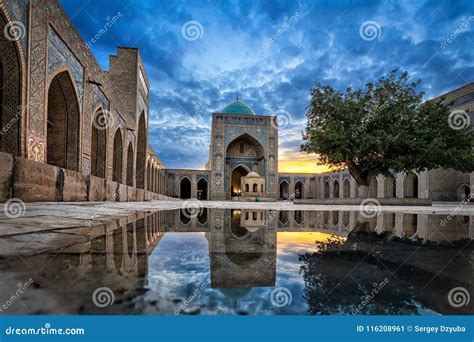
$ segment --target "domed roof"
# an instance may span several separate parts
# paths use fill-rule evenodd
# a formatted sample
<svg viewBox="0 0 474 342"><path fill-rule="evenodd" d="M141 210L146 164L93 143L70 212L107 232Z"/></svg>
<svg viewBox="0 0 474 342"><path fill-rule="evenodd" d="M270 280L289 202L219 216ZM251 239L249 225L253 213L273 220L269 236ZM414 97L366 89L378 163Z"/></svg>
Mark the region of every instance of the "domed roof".
<svg viewBox="0 0 474 342"><path fill-rule="evenodd" d="M261 176L257 173L253 171L249 173L244 177L251 177L255 178L256 177L260 178Z"/></svg>
<svg viewBox="0 0 474 342"><path fill-rule="evenodd" d="M229 114L239 114L256 115L254 111L246 104L238 99L237 99L226 106L222 111L222 113Z"/></svg>

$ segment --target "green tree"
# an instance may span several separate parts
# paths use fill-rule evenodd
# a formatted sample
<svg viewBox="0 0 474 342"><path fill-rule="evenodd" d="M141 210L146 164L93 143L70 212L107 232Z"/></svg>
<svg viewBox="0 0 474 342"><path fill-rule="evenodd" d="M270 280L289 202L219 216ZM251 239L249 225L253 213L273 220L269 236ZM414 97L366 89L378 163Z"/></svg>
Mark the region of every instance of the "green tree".
<svg viewBox="0 0 474 342"><path fill-rule="evenodd" d="M473 140L474 134L469 122L468 113L453 112L438 99L422 102L424 93L418 90L420 80L411 81L408 73L393 70L387 78L383 77L374 83L367 83L364 89L353 90L349 88L344 92L340 92L329 86L316 85L311 91L311 99L307 113L307 125L303 138L302 151L319 155L318 164L325 164L339 170L347 167L350 173L361 186L367 186L372 176L379 174L392 177L400 172L413 170L420 171L438 168L452 168L465 172L472 172L474 168Z"/></svg>

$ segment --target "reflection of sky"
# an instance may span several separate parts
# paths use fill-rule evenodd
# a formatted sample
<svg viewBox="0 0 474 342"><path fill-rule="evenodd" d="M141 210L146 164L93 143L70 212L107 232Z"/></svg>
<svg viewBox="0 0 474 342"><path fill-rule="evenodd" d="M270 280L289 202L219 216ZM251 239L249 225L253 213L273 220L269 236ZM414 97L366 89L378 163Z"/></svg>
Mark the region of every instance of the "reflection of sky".
<svg viewBox="0 0 474 342"><path fill-rule="evenodd" d="M166 233L149 258L148 273L148 287L147 300L156 300L157 305L146 305L143 314L163 314L174 315L179 308L181 314L224 315L244 314L257 315L286 314L307 314L310 309L305 293L307 289L312 314L347 314L369 294L377 283L388 277L391 281L383 291L362 309L363 313L387 313L385 306L393 313L416 314L435 313L431 308L437 305L430 301L427 306L422 304L427 295L421 295L414 290L421 280L414 278L413 269L402 268L395 278L385 266L357 252L355 255L330 253L324 256L324 261L318 257L318 242L328 242L332 235L316 232L278 232L277 237L275 286L255 287L248 292L239 295L228 289L210 288L210 266L212 261L209 255L209 247L205 233ZM292 300L290 304L280 307L273 305L270 298L273 290L278 287L286 289L291 294ZM427 290L430 298L437 298L444 290L438 289L439 284ZM195 297L188 304L183 305L194 293ZM306 254L307 259L304 263L300 257ZM441 280L441 286L445 287L447 283ZM304 274L307 278L308 284L303 279ZM416 267L424 267L422 263ZM303 273L303 265L307 269Z"/></svg>
<svg viewBox="0 0 474 342"><path fill-rule="evenodd" d="M210 283L210 262L208 246L204 233L167 233L161 240L149 259L149 287L156 293L159 304L159 313L174 314L175 310L181 305L177 300L183 301L191 296L200 285L206 282ZM202 314L227 314L244 313L262 315L275 313L284 314L306 314L306 305L303 296L304 283L300 273L301 263L298 259L298 253L315 249L313 238L319 233L297 233L301 236L305 235L312 237L304 239L309 243L287 244L283 242L278 244L276 285L289 289L292 295L292 301L290 305L280 308L274 307L269 299L273 287L256 287L238 301L234 308L234 301L226 296L220 289L213 289L206 286L200 296L187 306L189 311L195 310ZM278 233L283 236L289 233Z"/></svg>

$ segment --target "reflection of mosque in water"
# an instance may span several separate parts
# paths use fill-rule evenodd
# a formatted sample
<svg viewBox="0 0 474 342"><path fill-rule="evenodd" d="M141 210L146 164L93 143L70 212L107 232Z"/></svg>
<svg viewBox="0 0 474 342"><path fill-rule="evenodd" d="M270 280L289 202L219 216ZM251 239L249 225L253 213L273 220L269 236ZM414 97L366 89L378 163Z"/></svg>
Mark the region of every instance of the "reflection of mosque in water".
<svg viewBox="0 0 474 342"><path fill-rule="evenodd" d="M308 233L323 233L326 237L339 236L339 251L351 251L346 257L357 248L360 253L371 253L374 244L359 244L359 234L354 240L353 233L371 232L407 238L440 242L453 241L472 238L474 217L456 216L449 219L441 215L394 213L383 213L373 218L364 218L358 212L340 211L282 211L203 209L194 216L184 210L163 211L117 223L87 230L94 235L89 242L62 249L57 257L56 252L28 258L28 262L32 269L45 269L54 254L56 267L48 267L45 272L54 272L55 276L42 276L45 281L61 284L60 288L41 294L41 298L55 297L58 306L70 307L77 301L78 306L86 305L85 312L95 312L96 308L89 301L85 304L80 301L90 297L90 288L81 290L68 286L69 280L59 279L57 274L74 279L79 275L86 274L86 278L93 281L83 286L108 286L116 290L116 299L123 292L133 289L144 292L150 277L149 272L157 273L149 263L149 258L167 233L204 233L208 243L210 282L211 288L218 289L234 304L247 295L254 288L277 286L277 246L279 233L300 233L301 237ZM336 264L316 262L313 256L304 258L305 262L316 263L311 272L322 272L325 279L335 280L335 268L342 269L353 260L351 255L346 262L343 255L334 260ZM383 255L390 262L399 262L392 257L405 251L399 246L387 246L396 252ZM416 266L429 269L430 274L434 274L440 269L433 258L428 265ZM317 291L311 277L305 280L307 290ZM465 272L458 269L456 277L463 282ZM306 242L314 247L314 239ZM166 255L154 253L160 259ZM114 309L124 312L123 307ZM315 312L321 308L315 306Z"/></svg>
<svg viewBox="0 0 474 342"><path fill-rule="evenodd" d="M372 232L380 234L387 233L400 238L420 239L424 241L439 242L447 242L472 238L474 233L473 217L465 216L450 216L407 213L383 213L372 218L363 218L359 212L345 211L276 211L209 209L205 208L198 213L191 215L185 210L174 210L158 212L122 226L107 227L105 233L93 238L89 244L74 246L62 251L63 254L79 253L78 264L86 264L90 261L104 265L104 270L124 275L144 277L147 272L147 259L167 232L203 232L207 238L211 260L211 273L212 285L216 287L232 287L244 285L271 286L275 283L275 269L277 232L318 232L347 238L351 232Z"/></svg>

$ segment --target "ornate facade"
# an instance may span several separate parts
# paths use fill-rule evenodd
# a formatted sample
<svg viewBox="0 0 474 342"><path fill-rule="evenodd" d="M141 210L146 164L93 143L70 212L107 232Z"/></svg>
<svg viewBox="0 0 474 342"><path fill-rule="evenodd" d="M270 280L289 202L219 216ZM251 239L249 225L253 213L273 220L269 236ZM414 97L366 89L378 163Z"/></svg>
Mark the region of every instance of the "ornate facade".
<svg viewBox="0 0 474 342"><path fill-rule="evenodd" d="M13 197L28 201L98 201L109 200L132 201L174 197L219 200L241 199L251 200L360 198L365 196L381 198L416 198L446 201L462 200L474 192L474 174L465 174L452 170L436 170L419 173L409 172L390 179L379 175L371 180L368 194L363 194L347 172L312 174L278 173L278 125L275 117L258 115L240 100L234 101L221 111L212 114L211 143L209 149L209 160L205 170L165 169L159 158L148 143L149 99L150 85L138 49L119 47L116 55L110 57L108 71L103 70L57 1L0 0L0 127L0 200L4 201ZM474 82L444 95L446 103L454 110L466 110L472 115L474 111ZM248 174L260 176L246 178Z"/></svg>

